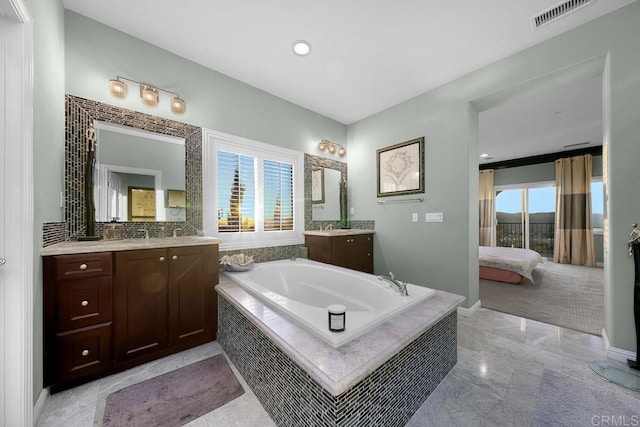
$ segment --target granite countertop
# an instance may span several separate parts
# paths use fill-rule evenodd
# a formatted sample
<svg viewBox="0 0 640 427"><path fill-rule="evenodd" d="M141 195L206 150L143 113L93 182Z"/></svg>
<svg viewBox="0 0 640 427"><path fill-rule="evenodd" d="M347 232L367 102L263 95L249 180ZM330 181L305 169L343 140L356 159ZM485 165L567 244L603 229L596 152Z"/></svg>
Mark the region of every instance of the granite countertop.
<svg viewBox="0 0 640 427"><path fill-rule="evenodd" d="M129 250L162 248L188 246L194 246L214 244L219 244L222 240L212 237L185 236L173 238L169 237L165 238L135 238L119 240L79 241L72 241L64 242L48 246L41 250L41 255L45 256L69 254L75 254L99 252L122 251Z"/></svg>
<svg viewBox="0 0 640 427"><path fill-rule="evenodd" d="M431 298L393 317L373 330L335 349L277 310L270 307L241 288L225 275L221 275L216 290L221 295L264 333L284 352L335 397L347 390L375 370L399 351L456 309L466 299L459 295L437 290Z"/></svg>
<svg viewBox="0 0 640 427"><path fill-rule="evenodd" d="M365 229L334 229L330 230L309 230L304 232L305 235L322 236L326 237L337 236L359 235L362 234L375 234L375 230Z"/></svg>

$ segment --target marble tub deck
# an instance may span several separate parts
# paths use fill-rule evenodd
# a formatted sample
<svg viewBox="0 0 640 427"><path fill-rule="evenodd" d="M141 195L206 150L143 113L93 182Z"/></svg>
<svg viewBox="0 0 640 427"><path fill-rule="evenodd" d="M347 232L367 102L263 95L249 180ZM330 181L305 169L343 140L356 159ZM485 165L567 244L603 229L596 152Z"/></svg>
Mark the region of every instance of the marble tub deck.
<svg viewBox="0 0 640 427"><path fill-rule="evenodd" d="M420 427L428 425L469 426L530 426L540 391L543 371L548 370L576 381L582 388L609 394L612 402L619 398L636 398L640 409L640 393L635 393L604 381L589 369L588 361L606 359L606 347L598 337L486 309L481 309L470 318L458 316L458 363L422 405L408 423L408 427ZM37 425L59 427L101 426L106 398L109 393L223 352L218 343L214 342L192 349L50 396L46 400ZM232 364L234 372L245 389L245 395L186 425L192 427L209 426L240 427L271 426L275 425L242 377ZM612 405L609 414L613 415L616 408Z"/></svg>
<svg viewBox="0 0 640 427"><path fill-rule="evenodd" d="M332 395L337 396L348 390L453 311L464 301L464 297L446 292L435 290L435 294L427 300L395 316L369 332L337 348L332 347L277 310L270 307L247 292L222 273L215 290L247 318L289 357L300 366L319 384Z"/></svg>

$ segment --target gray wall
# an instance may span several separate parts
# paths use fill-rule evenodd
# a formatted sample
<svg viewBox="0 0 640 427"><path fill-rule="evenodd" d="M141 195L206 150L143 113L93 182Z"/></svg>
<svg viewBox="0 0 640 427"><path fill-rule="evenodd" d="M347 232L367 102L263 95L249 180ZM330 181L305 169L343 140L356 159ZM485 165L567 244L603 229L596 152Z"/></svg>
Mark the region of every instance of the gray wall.
<svg viewBox="0 0 640 427"><path fill-rule="evenodd" d="M555 181L555 163L553 162L509 168L495 170L494 181L495 186L526 183ZM604 263L604 239L602 234L595 234L594 238L596 262L600 263ZM593 167L592 176L600 178L603 176L603 160L602 156L593 156Z"/></svg>
<svg viewBox="0 0 640 427"><path fill-rule="evenodd" d="M34 92L33 175L34 189L34 289L33 296L34 300L33 373L34 404L42 390L43 374L43 309L42 264L39 250L42 246L42 223L47 222L58 222L63 220L63 213L60 207L60 195L63 190L64 144L64 114L65 75L64 70L64 10L60 0L45 1L27 0L26 3L33 18L34 38L34 65L33 72Z"/></svg>
<svg viewBox="0 0 640 427"><path fill-rule="evenodd" d="M346 126L342 124L199 65L133 37L71 11L65 11L66 72L66 91L70 94L219 131L307 152L315 153L320 139L328 139L342 145L346 144ZM160 91L160 101L158 107L149 107L142 104L136 84L128 83L128 96L124 99L114 98L109 92L109 81L118 75L152 84L179 93L186 103L186 112L181 115L172 114L169 107L170 96Z"/></svg>
<svg viewBox="0 0 640 427"><path fill-rule="evenodd" d="M359 217L372 218L376 223L375 269L378 274L391 270L403 279L467 296L464 306L469 307L478 300L477 254L478 234L477 188L478 184L478 113L506 102L550 90L572 81L602 76L605 107L604 140L609 175L606 195L608 218L605 225L605 278L606 331L612 346L635 351L632 298L633 272L632 260L627 256L625 243L632 223L638 221L640 198L630 197L640 176L637 164L640 159L637 113L640 109L640 81L638 77L640 34L636 27L640 19L640 2L630 5L554 38L496 62L442 86L348 126L349 168L352 203ZM426 201L421 204L376 205L375 151L380 148L425 135ZM424 212L443 212L445 222L439 224L411 223L411 212L418 212L422 220Z"/></svg>

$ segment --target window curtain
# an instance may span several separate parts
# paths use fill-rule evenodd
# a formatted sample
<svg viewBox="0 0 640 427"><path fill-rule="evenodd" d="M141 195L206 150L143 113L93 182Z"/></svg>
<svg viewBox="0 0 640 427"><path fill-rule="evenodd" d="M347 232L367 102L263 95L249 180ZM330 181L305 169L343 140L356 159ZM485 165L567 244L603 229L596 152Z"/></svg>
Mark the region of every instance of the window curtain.
<svg viewBox="0 0 640 427"><path fill-rule="evenodd" d="M595 260L594 239L592 223L591 182L592 172L592 156L588 155L559 159L555 161L556 175L556 210L554 248L554 262L578 265L595 266Z"/></svg>
<svg viewBox="0 0 640 427"><path fill-rule="evenodd" d="M479 172L479 246L492 246L493 231L494 201L494 170L483 170Z"/></svg>

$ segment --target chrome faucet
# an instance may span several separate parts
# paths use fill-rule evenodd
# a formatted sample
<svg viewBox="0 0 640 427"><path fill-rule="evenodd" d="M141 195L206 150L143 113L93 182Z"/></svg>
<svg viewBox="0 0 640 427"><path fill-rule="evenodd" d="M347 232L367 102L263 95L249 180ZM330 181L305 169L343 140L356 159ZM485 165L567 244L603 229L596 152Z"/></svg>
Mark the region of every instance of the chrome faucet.
<svg viewBox="0 0 640 427"><path fill-rule="evenodd" d="M325 230L332 230L333 228L333 224L328 224L325 228Z"/></svg>
<svg viewBox="0 0 640 427"><path fill-rule="evenodd" d="M145 239L149 239L149 234L147 229L145 225L145 228L142 229L138 229L138 232L144 232L144 237Z"/></svg>
<svg viewBox="0 0 640 427"><path fill-rule="evenodd" d="M177 237L177 233L178 231L182 231L182 229L180 228L174 228L173 231L173 238L176 238Z"/></svg>
<svg viewBox="0 0 640 427"><path fill-rule="evenodd" d="M389 272L389 277L380 275L379 274L378 279L386 282L391 284L395 286L399 292L401 296L408 296L407 286L406 288L407 283L403 281L397 280L394 276L392 272Z"/></svg>

